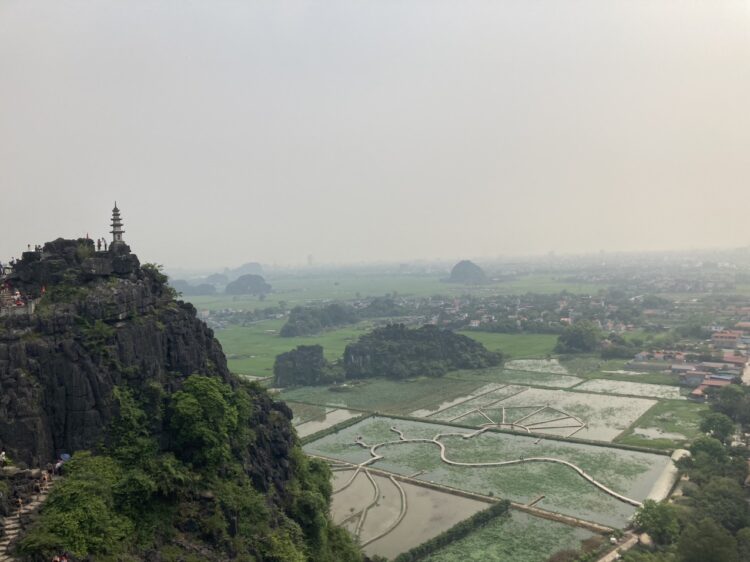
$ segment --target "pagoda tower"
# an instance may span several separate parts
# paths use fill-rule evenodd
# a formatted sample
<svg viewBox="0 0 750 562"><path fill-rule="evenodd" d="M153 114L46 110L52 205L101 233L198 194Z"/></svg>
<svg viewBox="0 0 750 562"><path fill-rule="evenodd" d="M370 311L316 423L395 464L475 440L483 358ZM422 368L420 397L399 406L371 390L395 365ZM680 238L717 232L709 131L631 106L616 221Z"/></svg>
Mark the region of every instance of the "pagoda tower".
<svg viewBox="0 0 750 562"><path fill-rule="evenodd" d="M115 205L112 212L112 220L111 224L112 228L111 233L113 236L112 244L119 244L124 243L122 236L125 231L123 229L123 224L120 216L120 212L115 201Z"/></svg>

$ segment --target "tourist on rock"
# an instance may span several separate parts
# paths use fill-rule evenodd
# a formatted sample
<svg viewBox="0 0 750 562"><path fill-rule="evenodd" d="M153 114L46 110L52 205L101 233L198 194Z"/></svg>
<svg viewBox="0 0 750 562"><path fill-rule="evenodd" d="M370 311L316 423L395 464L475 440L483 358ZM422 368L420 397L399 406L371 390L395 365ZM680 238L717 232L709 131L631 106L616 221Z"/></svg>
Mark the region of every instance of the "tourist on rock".
<svg viewBox="0 0 750 562"><path fill-rule="evenodd" d="M0 449L0 468L4 467L7 461L7 457L6 452L4 448Z"/></svg>
<svg viewBox="0 0 750 562"><path fill-rule="evenodd" d="M97 239L97 251L101 251L102 244L102 240L100 239L101 238Z"/></svg>

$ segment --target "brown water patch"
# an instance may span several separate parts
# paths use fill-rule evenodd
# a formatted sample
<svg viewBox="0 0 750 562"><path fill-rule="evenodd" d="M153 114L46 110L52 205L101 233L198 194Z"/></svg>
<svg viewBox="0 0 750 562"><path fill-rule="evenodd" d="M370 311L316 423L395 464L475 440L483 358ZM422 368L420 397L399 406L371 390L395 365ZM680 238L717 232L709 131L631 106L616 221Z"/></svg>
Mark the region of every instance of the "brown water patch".
<svg viewBox="0 0 750 562"><path fill-rule="evenodd" d="M445 531L459 522L488 507L486 503L401 482L406 494L408 507L405 518L392 532L368 545L364 549L368 555L379 555L391 558L416 546Z"/></svg>

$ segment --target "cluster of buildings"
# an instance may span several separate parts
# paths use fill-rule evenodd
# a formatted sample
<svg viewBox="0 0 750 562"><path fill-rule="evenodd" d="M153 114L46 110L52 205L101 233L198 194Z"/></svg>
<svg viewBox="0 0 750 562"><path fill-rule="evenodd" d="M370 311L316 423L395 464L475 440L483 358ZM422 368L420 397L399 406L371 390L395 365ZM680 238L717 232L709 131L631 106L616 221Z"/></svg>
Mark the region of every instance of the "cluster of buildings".
<svg viewBox="0 0 750 562"><path fill-rule="evenodd" d="M696 400L705 400L707 390L714 388L720 388L739 381L750 382L750 321L744 321L736 324L730 329L716 326L710 337L710 355L687 351L676 351L668 350L638 353L628 365L632 369L644 371L668 371L677 376L681 385L691 388L690 397Z"/></svg>

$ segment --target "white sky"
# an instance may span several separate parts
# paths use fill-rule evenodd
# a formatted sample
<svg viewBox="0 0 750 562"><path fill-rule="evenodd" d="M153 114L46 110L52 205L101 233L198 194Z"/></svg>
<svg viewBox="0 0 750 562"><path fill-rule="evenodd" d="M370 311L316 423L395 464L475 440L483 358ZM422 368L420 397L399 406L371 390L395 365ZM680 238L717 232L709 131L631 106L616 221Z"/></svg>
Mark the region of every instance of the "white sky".
<svg viewBox="0 0 750 562"><path fill-rule="evenodd" d="M300 263L311 253L318 263L531 253L734 246L750 244L750 1L632 0L322 0L318 1L228 0L0 0L0 260L19 255L22 248L60 236L104 235L114 198L122 208L127 240L142 259L174 266L224 266L250 261Z"/></svg>

